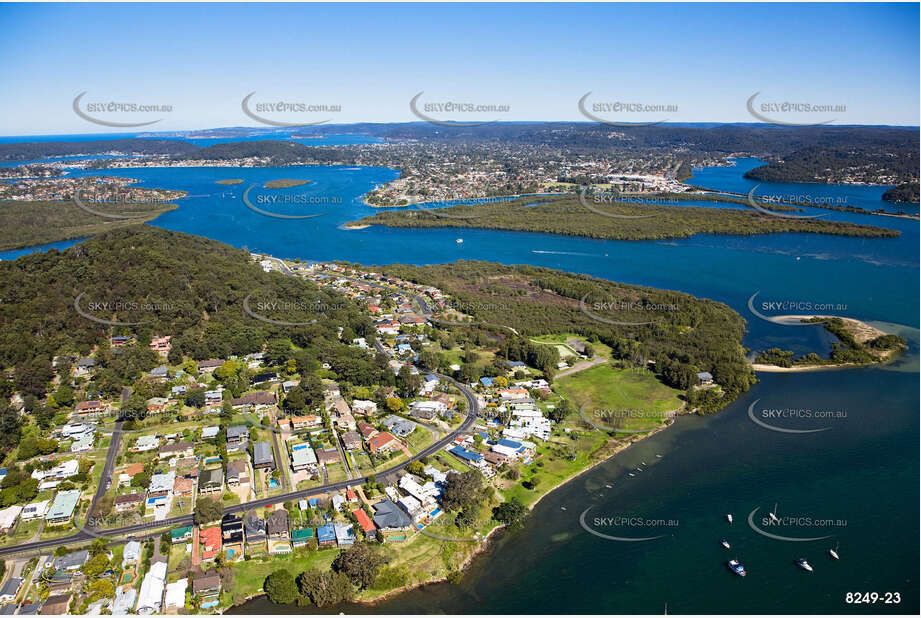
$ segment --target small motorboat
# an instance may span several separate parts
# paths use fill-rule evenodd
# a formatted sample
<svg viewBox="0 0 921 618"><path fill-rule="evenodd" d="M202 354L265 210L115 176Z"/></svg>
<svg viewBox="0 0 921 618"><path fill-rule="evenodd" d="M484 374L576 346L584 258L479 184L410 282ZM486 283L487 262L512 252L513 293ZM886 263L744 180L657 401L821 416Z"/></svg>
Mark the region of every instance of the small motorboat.
<svg viewBox="0 0 921 618"><path fill-rule="evenodd" d="M732 514L726 514L726 519L731 525L733 522L733 518Z"/></svg>
<svg viewBox="0 0 921 618"><path fill-rule="evenodd" d="M839 546L840 545L836 543L836 547L833 549L829 549L828 552L831 557L836 560L841 560L837 551Z"/></svg>
<svg viewBox="0 0 921 618"><path fill-rule="evenodd" d="M777 510L777 503L775 503L774 508L770 513L769 511L769 516L772 522L779 522L779 518L776 514Z"/></svg>
<svg viewBox="0 0 921 618"><path fill-rule="evenodd" d="M457 244L462 244L464 242L462 238L457 238L456 241Z"/></svg>
<svg viewBox="0 0 921 618"><path fill-rule="evenodd" d="M814 571L813 567L809 564L805 558L801 558L796 561L797 566L806 571L810 572Z"/></svg>
<svg viewBox="0 0 921 618"><path fill-rule="evenodd" d="M727 566L733 573L742 577L746 576L746 572L743 565L736 559L728 561Z"/></svg>
<svg viewBox="0 0 921 618"><path fill-rule="evenodd" d="M726 549L731 549L731 547L728 541L724 538L725 539L721 539L720 544Z"/></svg>

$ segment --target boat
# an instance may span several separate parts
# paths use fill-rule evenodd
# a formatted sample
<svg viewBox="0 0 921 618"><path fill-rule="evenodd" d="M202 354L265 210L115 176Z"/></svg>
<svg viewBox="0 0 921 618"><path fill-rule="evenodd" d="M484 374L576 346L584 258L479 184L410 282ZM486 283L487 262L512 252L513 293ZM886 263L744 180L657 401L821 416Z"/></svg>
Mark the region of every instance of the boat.
<svg viewBox="0 0 921 618"><path fill-rule="evenodd" d="M462 244L464 242L462 238L457 238L456 241L457 244Z"/></svg>
<svg viewBox="0 0 921 618"><path fill-rule="evenodd" d="M657 459L658 458L662 458L662 455L660 454L656 454Z"/></svg>
<svg viewBox="0 0 921 618"><path fill-rule="evenodd" d="M634 475L631 471L631 473L629 473L630 478L631 477L635 477L635 473Z"/></svg>
<svg viewBox="0 0 921 618"><path fill-rule="evenodd" d="M566 509L566 507L565 506L561 506L561 510L565 511Z"/></svg>
<svg viewBox="0 0 921 618"><path fill-rule="evenodd" d="M726 519L731 525L733 522L733 517L731 513L730 514L726 514Z"/></svg>
<svg viewBox="0 0 921 618"><path fill-rule="evenodd" d="M775 503L774 508L769 514L770 519L774 522L779 522L779 518L776 514L777 510L777 503Z"/></svg>
<svg viewBox="0 0 921 618"><path fill-rule="evenodd" d="M728 541L724 538L725 539L721 539L720 543L724 548L728 549L732 548L731 547Z"/></svg>
<svg viewBox="0 0 921 618"><path fill-rule="evenodd" d="M834 549L829 549L828 552L831 557L836 560L840 559L839 555L837 551L840 543L836 543L836 545Z"/></svg>
<svg viewBox="0 0 921 618"><path fill-rule="evenodd" d="M606 484L605 487L610 489L611 487L612 489L612 485L608 484Z"/></svg>
<svg viewBox="0 0 921 618"><path fill-rule="evenodd" d="M728 568L735 574L744 577L746 574L744 567L737 559L732 559L727 564Z"/></svg>
<svg viewBox="0 0 921 618"><path fill-rule="evenodd" d="M813 567L807 562L805 558L801 558L796 561L796 563L800 568L809 572L813 572Z"/></svg>

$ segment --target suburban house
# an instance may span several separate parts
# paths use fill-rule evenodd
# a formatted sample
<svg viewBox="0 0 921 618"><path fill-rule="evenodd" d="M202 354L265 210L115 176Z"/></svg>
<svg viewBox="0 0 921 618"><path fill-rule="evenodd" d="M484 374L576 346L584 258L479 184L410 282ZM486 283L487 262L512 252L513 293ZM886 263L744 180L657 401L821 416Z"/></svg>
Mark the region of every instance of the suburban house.
<svg viewBox="0 0 921 618"><path fill-rule="evenodd" d="M12 505L4 509L0 510L0 532L7 533L14 527L24 507L17 505Z"/></svg>
<svg viewBox="0 0 921 618"><path fill-rule="evenodd" d="M244 522L245 539L247 547L264 546L266 539L266 527L264 519L256 516L247 516Z"/></svg>
<svg viewBox="0 0 921 618"><path fill-rule="evenodd" d="M354 431L350 431L342 434L342 442L346 449L353 450L361 449L362 445L362 440L361 435Z"/></svg>
<svg viewBox="0 0 921 618"><path fill-rule="evenodd" d="M93 400L91 401L85 401L77 403L74 411L74 415L83 419L94 419L106 413L107 405L98 400Z"/></svg>
<svg viewBox="0 0 921 618"><path fill-rule="evenodd" d="M201 471L198 486L199 493L206 494L220 493L223 488L223 472L222 468L214 468Z"/></svg>
<svg viewBox="0 0 921 618"><path fill-rule="evenodd" d="M711 373L703 371L704 372L698 372L697 376L702 386L707 386L713 384L713 377Z"/></svg>
<svg viewBox="0 0 921 618"><path fill-rule="evenodd" d="M310 541L315 539L315 532L313 528L310 527L306 528L294 529L291 534L292 545L295 548L305 547Z"/></svg>
<svg viewBox="0 0 921 618"><path fill-rule="evenodd" d="M336 545L336 535L334 526L330 522L317 528L317 539L319 547L328 547Z"/></svg>
<svg viewBox="0 0 921 618"><path fill-rule="evenodd" d="M18 594L24 582L23 578L15 577L9 577L0 590L0 602L9 602L14 600Z"/></svg>
<svg viewBox="0 0 921 618"><path fill-rule="evenodd" d="M136 613L143 615L148 615L161 612L162 600L166 581L167 562L156 562L150 568L141 585L136 609Z"/></svg>
<svg viewBox="0 0 921 618"><path fill-rule="evenodd" d="M146 405L147 412L151 414L156 414L164 412L169 402L168 398L160 397L153 397L147 400Z"/></svg>
<svg viewBox="0 0 921 618"><path fill-rule="evenodd" d="M288 514L286 510L282 509L278 509L266 518L266 528L268 539L268 550L270 554L286 554L291 553L292 548L288 526Z"/></svg>
<svg viewBox="0 0 921 618"><path fill-rule="evenodd" d="M199 600L199 606L202 608L208 608L217 606L220 602L220 595L222 586L220 576L217 570L213 569L205 573L196 573L193 579L193 593Z"/></svg>
<svg viewBox="0 0 921 618"><path fill-rule="evenodd" d="M50 525L58 525L68 523L72 518L81 494L80 490L72 490L68 491L61 491L56 495L48 512L45 518L46 523Z"/></svg>
<svg viewBox="0 0 921 618"><path fill-rule="evenodd" d="M198 363L198 369L200 373L212 373L216 369L222 366L224 362L223 360L215 359L207 359L209 360L202 361Z"/></svg>
<svg viewBox="0 0 921 618"><path fill-rule="evenodd" d="M23 521L44 518L50 508L51 500L44 500L42 501L37 501L26 505L23 509L20 517Z"/></svg>
<svg viewBox="0 0 921 618"><path fill-rule="evenodd" d="M274 469L275 465L271 444L268 442L258 442L253 445L253 469L266 469L270 470Z"/></svg>
<svg viewBox="0 0 921 618"><path fill-rule="evenodd" d="M215 525L201 529L199 535L199 541L202 547L201 558L202 562L209 562L214 561L221 552L222 546L222 535L220 526Z"/></svg>
<svg viewBox="0 0 921 618"><path fill-rule="evenodd" d="M245 486L250 484L250 479L247 468L246 461L242 460L234 460L227 463L227 476L226 480L228 487L235 487L239 485L243 485Z"/></svg>
<svg viewBox="0 0 921 618"><path fill-rule="evenodd" d="M357 423L357 428L360 433L364 439L368 439L378 433L377 429L372 425L362 422Z"/></svg>
<svg viewBox="0 0 921 618"><path fill-rule="evenodd" d="M163 355L167 355L171 349L171 336L154 336L149 345L150 349L159 354Z"/></svg>
<svg viewBox="0 0 921 618"><path fill-rule="evenodd" d="M226 435L226 443L229 448L238 447L246 443L249 438L249 430L247 426L243 425L235 425L227 428Z"/></svg>
<svg viewBox="0 0 921 618"><path fill-rule="evenodd" d="M384 540L395 541L401 541L406 540L407 536L398 534L412 526L412 519L399 507L392 501L388 499L373 505L374 513L373 518L373 522L379 530ZM394 535L390 533L399 533Z"/></svg>
<svg viewBox="0 0 921 618"><path fill-rule="evenodd" d="M174 457L190 457L194 455L194 444L191 442L181 441L167 444L159 448L159 455L160 459Z"/></svg>
<svg viewBox="0 0 921 618"><path fill-rule="evenodd" d="M378 406L375 402L366 400L354 400L352 403L352 408L353 414L366 415L376 415Z"/></svg>
<svg viewBox="0 0 921 618"><path fill-rule="evenodd" d="M376 454L384 453L399 449L400 444L393 435L388 432L384 432L376 434L368 440L368 444L371 451Z"/></svg>
<svg viewBox="0 0 921 618"><path fill-rule="evenodd" d="M376 527L371 519L364 510L359 508L352 511L353 515L355 516L358 523L364 533L366 538L371 539L375 538L377 528Z"/></svg>
<svg viewBox="0 0 921 618"><path fill-rule="evenodd" d="M320 426L322 423L322 419L315 415L307 415L303 416L295 416L290 418L291 427L295 430L301 430Z"/></svg>
<svg viewBox="0 0 921 618"><path fill-rule="evenodd" d="M114 501L114 510L119 513L121 513L137 509L145 501L145 496L140 493L133 493L129 494L117 496Z"/></svg>
<svg viewBox="0 0 921 618"><path fill-rule="evenodd" d="M305 443L292 445L291 453L292 457L292 467L293 471L297 472L305 470L315 473L317 469L318 459L316 454L309 444Z"/></svg>
<svg viewBox="0 0 921 618"><path fill-rule="evenodd" d="M276 401L274 392L261 391L247 394L231 400L232 407L236 410L252 410L259 411L264 410L275 405Z"/></svg>
<svg viewBox="0 0 921 618"><path fill-rule="evenodd" d="M73 595L70 593L65 594L49 596L42 605L39 611L39 615L66 615Z"/></svg>
<svg viewBox="0 0 921 618"><path fill-rule="evenodd" d="M319 465L324 466L332 464L339 463L341 460L338 449L333 448L327 449L316 449L316 457Z"/></svg>
<svg viewBox="0 0 921 618"><path fill-rule="evenodd" d="M221 524L223 551L225 560L232 561L243 559L244 555L244 531L243 520L238 516L230 514L225 514L222 519Z"/></svg>
<svg viewBox="0 0 921 618"><path fill-rule="evenodd" d="M336 542L339 547L347 547L353 545L355 542L355 537L352 524L345 524L337 522L334 525L334 529L336 538Z"/></svg>
<svg viewBox="0 0 921 618"><path fill-rule="evenodd" d="M174 544L187 542L192 540L193 536L193 526L185 526L181 527L173 528L170 533L171 537L171 543Z"/></svg>

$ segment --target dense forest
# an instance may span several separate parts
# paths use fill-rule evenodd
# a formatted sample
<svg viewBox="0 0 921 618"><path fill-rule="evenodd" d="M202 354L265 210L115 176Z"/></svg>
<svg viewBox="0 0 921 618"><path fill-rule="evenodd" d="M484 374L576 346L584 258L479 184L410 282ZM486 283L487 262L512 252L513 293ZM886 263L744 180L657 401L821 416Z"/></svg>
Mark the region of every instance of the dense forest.
<svg viewBox="0 0 921 618"><path fill-rule="evenodd" d="M115 152L129 154L152 155L156 154L167 155L176 155L192 152L202 148L192 143L178 140L137 138L139 139L122 139L91 141L61 142L29 142L0 144L0 161L20 161L62 156L105 154Z"/></svg>
<svg viewBox="0 0 921 618"><path fill-rule="evenodd" d="M867 237L898 237L899 231L879 227L816 219L775 217L752 210L652 205L626 201L609 203L593 204L590 196L585 199L593 209L629 218L604 216L588 210L577 197L549 198L540 204L529 206L534 198L522 198L511 201L454 206L437 210L447 216L440 216L418 209L378 212L348 225L379 225L408 228L462 227L533 232L618 240L640 240L686 238L696 234L752 235L791 232Z"/></svg>
<svg viewBox="0 0 921 618"><path fill-rule="evenodd" d="M919 203L919 181L900 184L889 189L883 194L882 199L886 201L898 202Z"/></svg>
<svg viewBox="0 0 921 618"><path fill-rule="evenodd" d="M143 343L156 334L173 336L172 362L181 361L182 355L197 360L260 352L265 344L291 350L300 367L318 369L320 356L345 380L355 384L375 384L391 373L381 359L341 344L337 327L343 327L342 338L363 336L374 340L373 324L350 300L296 278L263 271L245 252L212 240L145 226L137 226L100 235L61 252L37 253L0 263L0 362L8 381L0 380L0 389L8 396L13 386L20 392L42 398L53 376L52 361L56 355L94 355L100 367L93 387L110 397L159 362ZM109 349L108 337L122 334L136 335L140 345ZM243 310L246 298L253 313L270 320L302 323L296 327L259 320ZM109 326L90 319L83 314L102 320L138 324Z"/></svg>
<svg viewBox="0 0 921 618"><path fill-rule="evenodd" d="M150 203L89 203L88 207L97 212L113 215L131 217L127 219L114 219L96 215L78 207L75 203L68 201L29 201L11 200L0 203L0 251L45 244L65 240L87 237L108 231L147 222L168 211L176 208L175 204Z"/></svg>
<svg viewBox="0 0 921 618"><path fill-rule="evenodd" d="M380 267L383 273L438 287L450 294L475 320L494 326L496 337L505 341L505 347L516 347L516 335L522 338L541 334L574 332L611 346L613 356L626 366L645 367L652 365L666 384L685 391L698 383L696 372L709 371L727 394L723 403L730 401L754 382L754 376L744 356L741 342L746 322L734 311L724 304L678 292L616 283L601 279L530 266L511 266L479 261L460 261L455 263L429 266L392 265Z"/></svg>
<svg viewBox="0 0 921 618"><path fill-rule="evenodd" d="M884 141L878 144L829 148L811 147L797 150L776 160L746 172L746 178L769 182L799 182L836 183L860 181L869 182L885 177L892 177L905 181L918 178L919 150L917 138L912 143L906 144L900 140Z"/></svg>

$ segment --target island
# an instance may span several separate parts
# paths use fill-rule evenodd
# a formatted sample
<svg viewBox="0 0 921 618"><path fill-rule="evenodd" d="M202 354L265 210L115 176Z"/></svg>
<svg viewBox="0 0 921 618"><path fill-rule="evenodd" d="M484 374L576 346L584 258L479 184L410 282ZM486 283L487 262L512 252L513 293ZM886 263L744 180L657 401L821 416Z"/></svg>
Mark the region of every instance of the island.
<svg viewBox="0 0 921 618"><path fill-rule="evenodd" d="M245 181L242 179L224 179L216 181L216 184L225 185L238 185L243 183Z"/></svg>
<svg viewBox="0 0 921 618"><path fill-rule="evenodd" d="M751 367L756 371L777 372L808 371L812 370L878 364L883 364L891 361L899 351L906 349L907 345L906 339L897 335L886 333L860 320L835 316L785 316L776 320L787 320L806 324L811 323L820 324L837 339L828 358L824 358L815 353L809 353L796 358L792 351L775 348L758 352Z"/></svg>
<svg viewBox="0 0 921 618"><path fill-rule="evenodd" d="M591 196L548 196L535 203L535 198L519 198L515 200L477 204L463 204L442 208L385 211L348 223L348 227L375 225L405 228L425 228L454 227L534 232L617 240L641 240L685 238L698 234L754 235L793 232L879 238L899 237L900 231L880 227L819 219L774 216L751 209L698 207L694 206L665 206L639 201L595 201ZM782 205L770 205L775 209Z"/></svg>
<svg viewBox="0 0 921 618"><path fill-rule="evenodd" d="M264 184L264 188L271 189L280 189L296 187L311 183L311 180L287 179L279 179L275 180L269 181Z"/></svg>

